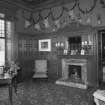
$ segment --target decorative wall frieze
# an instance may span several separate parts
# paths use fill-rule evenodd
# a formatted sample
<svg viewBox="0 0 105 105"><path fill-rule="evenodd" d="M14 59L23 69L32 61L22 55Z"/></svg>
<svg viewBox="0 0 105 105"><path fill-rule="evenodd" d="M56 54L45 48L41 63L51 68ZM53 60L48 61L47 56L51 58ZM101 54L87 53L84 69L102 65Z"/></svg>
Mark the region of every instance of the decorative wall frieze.
<svg viewBox="0 0 105 105"><path fill-rule="evenodd" d="M104 14L100 13L101 8L102 9L105 9L103 8L102 8L102 4L99 2L102 0L88 0L90 1L84 0L73 0L75 1L69 4L62 4L59 6L52 6L48 8L49 7L42 7L42 9L37 10L37 11L33 9L32 11L28 11L24 9L22 9L22 17L24 21L24 26L25 30L32 28L36 31L41 32L47 33L54 32L60 29L61 28L63 28L68 25L74 22L85 25L90 25L92 26L99 25L103 24L103 16L100 16ZM100 8L100 10L96 10Z"/></svg>
<svg viewBox="0 0 105 105"><path fill-rule="evenodd" d="M97 0L93 0L93 4L90 8L90 9L85 8L87 9L85 10L84 10L80 7L80 3L79 0L77 0L77 3L79 11L84 14L87 14L93 11L93 10L96 6Z"/></svg>

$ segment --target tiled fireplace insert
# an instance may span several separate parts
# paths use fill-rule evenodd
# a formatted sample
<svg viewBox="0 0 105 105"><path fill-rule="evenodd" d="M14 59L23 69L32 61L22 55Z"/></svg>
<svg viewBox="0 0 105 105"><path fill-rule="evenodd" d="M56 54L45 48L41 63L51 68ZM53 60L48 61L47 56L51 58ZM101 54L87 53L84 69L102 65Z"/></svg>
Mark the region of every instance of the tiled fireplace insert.
<svg viewBox="0 0 105 105"><path fill-rule="evenodd" d="M88 84L87 77L87 60L85 59L62 59L62 77L56 81L56 85L57 84L68 86L80 88L85 89L87 89Z"/></svg>

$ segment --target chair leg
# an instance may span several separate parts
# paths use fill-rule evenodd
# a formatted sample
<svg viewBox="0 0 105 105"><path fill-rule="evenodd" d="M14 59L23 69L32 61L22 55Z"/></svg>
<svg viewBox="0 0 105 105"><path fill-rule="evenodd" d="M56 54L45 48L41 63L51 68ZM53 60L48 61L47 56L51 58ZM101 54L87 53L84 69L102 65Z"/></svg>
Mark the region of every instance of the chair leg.
<svg viewBox="0 0 105 105"><path fill-rule="evenodd" d="M17 81L15 81L14 86L15 92L17 95Z"/></svg>

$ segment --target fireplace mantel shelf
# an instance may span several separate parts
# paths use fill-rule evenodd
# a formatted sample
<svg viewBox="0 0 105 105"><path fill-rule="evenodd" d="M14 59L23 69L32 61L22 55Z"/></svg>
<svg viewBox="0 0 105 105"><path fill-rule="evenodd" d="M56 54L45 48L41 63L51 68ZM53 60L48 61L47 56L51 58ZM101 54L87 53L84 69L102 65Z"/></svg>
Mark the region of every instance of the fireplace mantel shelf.
<svg viewBox="0 0 105 105"><path fill-rule="evenodd" d="M63 58L62 60L66 61L66 63L71 63L69 62L76 63L87 63L87 59L74 59L70 58L72 59L67 59Z"/></svg>
<svg viewBox="0 0 105 105"><path fill-rule="evenodd" d="M81 65L81 66L85 64L87 64L87 60L85 59L61 59L64 60L64 63L65 61L67 66L69 64L74 65Z"/></svg>

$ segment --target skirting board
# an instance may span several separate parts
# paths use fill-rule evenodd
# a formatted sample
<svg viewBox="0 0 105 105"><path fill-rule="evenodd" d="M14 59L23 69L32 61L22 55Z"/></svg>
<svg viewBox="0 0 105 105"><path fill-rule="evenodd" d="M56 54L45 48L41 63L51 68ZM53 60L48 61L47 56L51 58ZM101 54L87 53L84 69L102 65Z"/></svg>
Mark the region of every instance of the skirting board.
<svg viewBox="0 0 105 105"><path fill-rule="evenodd" d="M45 74L34 74L32 78L47 78L49 77Z"/></svg>

